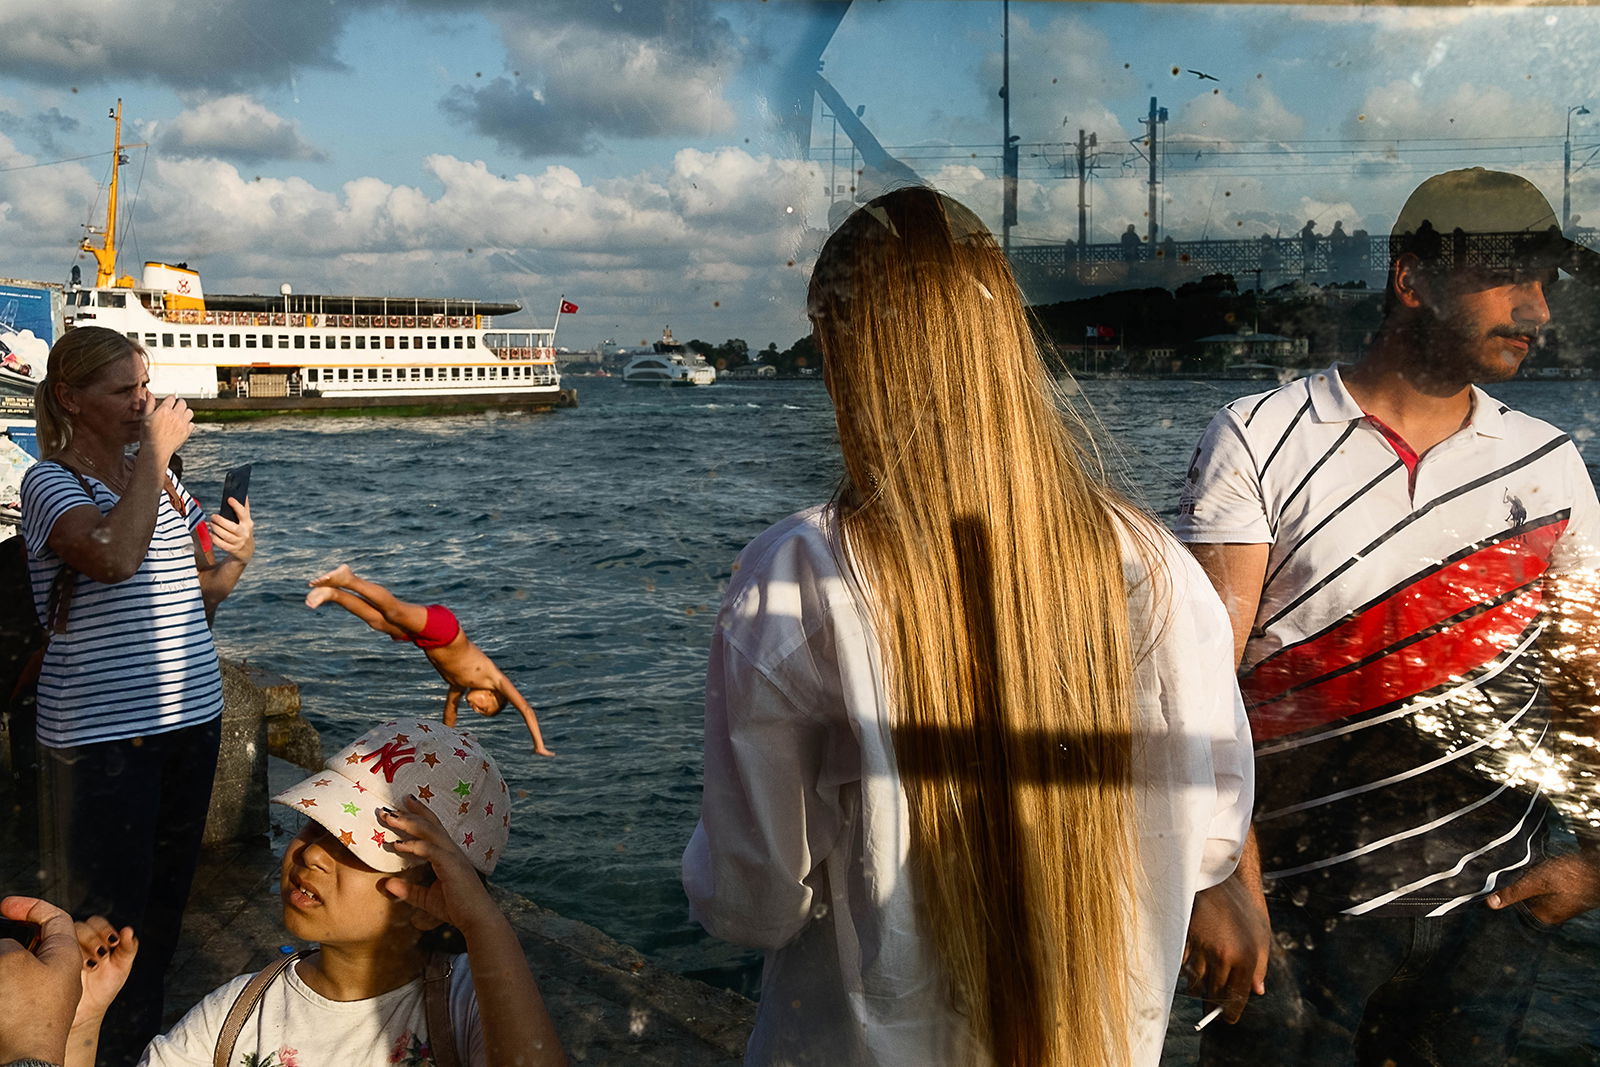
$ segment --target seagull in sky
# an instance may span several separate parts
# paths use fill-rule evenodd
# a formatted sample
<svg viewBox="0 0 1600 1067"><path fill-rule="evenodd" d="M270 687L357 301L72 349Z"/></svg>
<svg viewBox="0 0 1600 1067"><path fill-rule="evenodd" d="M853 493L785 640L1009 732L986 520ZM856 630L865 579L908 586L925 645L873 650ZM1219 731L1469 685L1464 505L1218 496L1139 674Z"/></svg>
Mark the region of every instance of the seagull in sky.
<svg viewBox="0 0 1600 1067"><path fill-rule="evenodd" d="M1221 81L1218 78L1198 70L1188 69L1187 72L1196 75L1198 79L1202 81L1206 80Z"/></svg>

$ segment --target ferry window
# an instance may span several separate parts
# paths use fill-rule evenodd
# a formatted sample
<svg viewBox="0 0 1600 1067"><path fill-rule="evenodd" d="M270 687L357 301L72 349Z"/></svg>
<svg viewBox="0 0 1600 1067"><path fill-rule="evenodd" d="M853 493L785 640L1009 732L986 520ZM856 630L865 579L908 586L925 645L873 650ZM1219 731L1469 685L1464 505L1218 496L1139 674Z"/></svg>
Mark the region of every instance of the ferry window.
<svg viewBox="0 0 1600 1067"><path fill-rule="evenodd" d="M349 370L346 368L339 368L337 372L337 380L340 382L345 382L349 380Z"/></svg>
<svg viewBox="0 0 1600 1067"><path fill-rule="evenodd" d="M477 348L477 339L475 335L469 335L466 339L466 347L469 348Z"/></svg>
<svg viewBox="0 0 1600 1067"><path fill-rule="evenodd" d="M304 349L306 346L306 339L304 335L297 335L294 336L293 347L297 349Z"/></svg>
<svg viewBox="0 0 1600 1067"><path fill-rule="evenodd" d="M349 335L341 335L339 339L340 341L340 348L347 350L351 348L351 339Z"/></svg>
<svg viewBox="0 0 1600 1067"><path fill-rule="evenodd" d="M426 348L431 350L436 348L436 338L430 335L426 339Z"/></svg>
<svg viewBox="0 0 1600 1067"><path fill-rule="evenodd" d="M144 336L144 346L148 349L156 346L157 339L155 333L146 333Z"/></svg>
<svg viewBox="0 0 1600 1067"><path fill-rule="evenodd" d="M413 342L412 347L416 349L423 349L423 338L419 335L417 335L412 338Z"/></svg>
<svg viewBox="0 0 1600 1067"><path fill-rule="evenodd" d="M354 339L355 348L360 349L366 349L366 335L356 335Z"/></svg>
<svg viewBox="0 0 1600 1067"><path fill-rule="evenodd" d="M453 346L455 349L459 349L463 348L463 338L457 335L453 340Z"/></svg>
<svg viewBox="0 0 1600 1067"><path fill-rule="evenodd" d="M208 347L210 339L209 335L201 334L195 335L196 347Z"/></svg>
<svg viewBox="0 0 1600 1067"><path fill-rule="evenodd" d="M423 370L424 381L433 381L435 376L435 370L431 366Z"/></svg>
<svg viewBox="0 0 1600 1067"><path fill-rule="evenodd" d="M290 343L288 335L278 335L278 348L282 349L286 349L290 347Z"/></svg>
<svg viewBox="0 0 1600 1067"><path fill-rule="evenodd" d="M121 308L126 306L126 301L125 294L115 293L111 294L102 294L103 298L102 303L106 306L117 308Z"/></svg>
<svg viewBox="0 0 1600 1067"><path fill-rule="evenodd" d="M455 380L459 380L461 377L461 368L457 367L452 367L451 370L450 377Z"/></svg>
<svg viewBox="0 0 1600 1067"><path fill-rule="evenodd" d="M235 334L230 334L228 337L228 347L233 348L239 348L242 344L242 339L241 335Z"/></svg>
<svg viewBox="0 0 1600 1067"><path fill-rule="evenodd" d="M373 335L371 338L370 348L377 349L381 348L380 336Z"/></svg>
<svg viewBox="0 0 1600 1067"><path fill-rule="evenodd" d="M381 381L391 381L393 377L392 372L390 368L383 368L381 371Z"/></svg>
<svg viewBox="0 0 1600 1067"><path fill-rule="evenodd" d="M165 333L161 335L162 339L162 347L169 348L174 347L174 335L170 333Z"/></svg>
<svg viewBox="0 0 1600 1067"><path fill-rule="evenodd" d="M393 335L384 335L384 349L395 349L395 339ZM404 347L402 342L401 347ZM401 339L403 343L404 338Z"/></svg>
<svg viewBox="0 0 1600 1067"><path fill-rule="evenodd" d="M188 348L192 347L192 336L188 334L183 334L178 336L178 347L183 348Z"/></svg>
<svg viewBox="0 0 1600 1067"><path fill-rule="evenodd" d="M212 347L224 348L224 335L219 333L212 335Z"/></svg>
<svg viewBox="0 0 1600 1067"><path fill-rule="evenodd" d="M318 381L318 370L315 368L306 369L305 376L306 380L309 384Z"/></svg>
<svg viewBox="0 0 1600 1067"><path fill-rule="evenodd" d="M320 335L311 334L308 339L308 347L311 349L321 349L321 339Z"/></svg>
<svg viewBox="0 0 1600 1067"><path fill-rule="evenodd" d="M253 349L258 347L258 342L257 335L252 334L244 336L244 347Z"/></svg>

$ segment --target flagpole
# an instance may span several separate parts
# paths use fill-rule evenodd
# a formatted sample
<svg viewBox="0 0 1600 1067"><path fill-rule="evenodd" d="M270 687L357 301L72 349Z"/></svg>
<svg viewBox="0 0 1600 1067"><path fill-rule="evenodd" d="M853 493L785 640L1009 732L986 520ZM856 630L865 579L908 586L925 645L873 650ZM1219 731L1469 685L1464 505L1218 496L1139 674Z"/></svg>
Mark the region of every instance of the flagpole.
<svg viewBox="0 0 1600 1067"><path fill-rule="evenodd" d="M554 349L554 343L561 316L562 310L566 302L564 292L559 299L555 318L550 337L550 345Z"/></svg>

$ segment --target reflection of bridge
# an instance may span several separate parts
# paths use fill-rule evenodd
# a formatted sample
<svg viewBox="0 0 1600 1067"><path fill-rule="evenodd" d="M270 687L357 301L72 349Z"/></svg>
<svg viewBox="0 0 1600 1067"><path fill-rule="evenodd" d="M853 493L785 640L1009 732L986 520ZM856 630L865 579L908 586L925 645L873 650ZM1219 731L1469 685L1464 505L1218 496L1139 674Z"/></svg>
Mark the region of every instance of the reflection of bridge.
<svg viewBox="0 0 1600 1067"><path fill-rule="evenodd" d="M1212 274L1231 274L1240 288L1268 289L1297 280L1319 285L1365 282L1371 288L1382 284L1388 261L1387 237L1372 238L1359 231L1340 241L1331 241L1325 236L1245 239L1165 240L1152 247L1146 244L1103 243L1083 245L1013 246L1009 258L1031 302L1042 303L1086 296L1108 290L1158 286L1170 289Z"/></svg>

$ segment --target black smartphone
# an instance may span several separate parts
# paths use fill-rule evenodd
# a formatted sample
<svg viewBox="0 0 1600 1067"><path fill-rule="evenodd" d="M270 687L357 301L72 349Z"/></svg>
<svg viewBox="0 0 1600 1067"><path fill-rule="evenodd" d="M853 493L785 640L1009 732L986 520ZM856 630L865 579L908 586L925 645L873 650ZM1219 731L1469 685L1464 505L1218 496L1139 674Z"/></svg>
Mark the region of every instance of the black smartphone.
<svg viewBox="0 0 1600 1067"><path fill-rule="evenodd" d="M41 939L41 929L38 924L23 920L16 920L0 918L0 939L10 939L18 942L31 952L37 949Z"/></svg>
<svg viewBox="0 0 1600 1067"><path fill-rule="evenodd" d="M237 516L229 503L229 499L236 499L242 502L248 502L248 493L252 464L245 464L226 471L219 514L230 521L237 521Z"/></svg>

